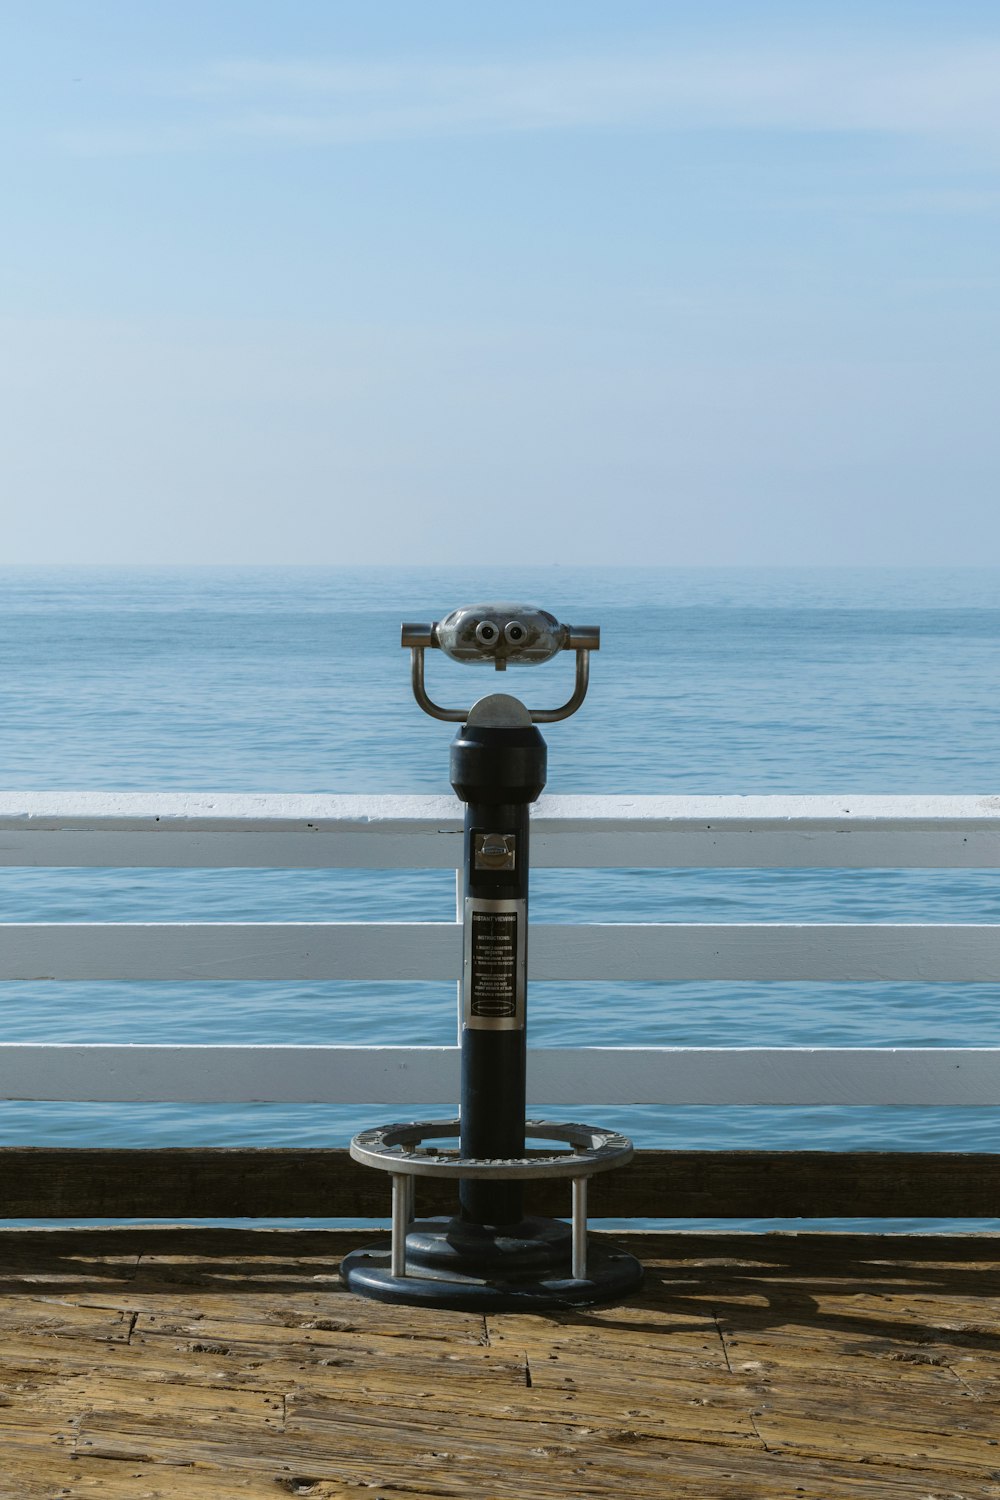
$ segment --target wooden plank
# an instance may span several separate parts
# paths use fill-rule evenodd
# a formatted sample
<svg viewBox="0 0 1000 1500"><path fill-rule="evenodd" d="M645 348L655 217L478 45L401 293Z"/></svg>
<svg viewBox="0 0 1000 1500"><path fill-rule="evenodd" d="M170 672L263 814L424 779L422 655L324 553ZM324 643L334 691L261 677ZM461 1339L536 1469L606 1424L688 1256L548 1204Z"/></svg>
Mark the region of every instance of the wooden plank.
<svg viewBox="0 0 1000 1500"><path fill-rule="evenodd" d="M991 1401L984 1412L955 1381L951 1396L920 1397L907 1388L905 1410L901 1410L898 1388L879 1400L871 1390L838 1389L820 1381L813 1390L804 1389L801 1382L771 1380L760 1390L752 1408L755 1428L770 1451L793 1449L797 1452L865 1461L878 1452L884 1460L919 1461L931 1469L946 1469L953 1473L996 1470L999 1405Z"/></svg>
<svg viewBox="0 0 1000 1500"><path fill-rule="evenodd" d="M499 1430L483 1381L467 1385L468 1399L455 1413L446 1447L457 1457L463 1448L492 1446L507 1434L513 1482L518 1482L517 1469L537 1446L549 1450L548 1456L570 1459L577 1453L584 1462L578 1470L594 1467L594 1458L587 1464L589 1440L597 1431L603 1439L593 1455L607 1456L618 1436L623 1447L651 1461L659 1440L710 1441L727 1448L759 1450L762 1445L749 1413L753 1397L733 1381L730 1389L707 1394L704 1386L677 1385L671 1392L672 1399L645 1420L627 1422L628 1437L622 1431L622 1414L640 1399L635 1388L605 1384L604 1378L586 1391L582 1402L562 1383L557 1399L541 1384L538 1398L522 1379L519 1392L504 1397L505 1423ZM326 1437L335 1445L341 1416L349 1423L369 1420L380 1429L393 1415L347 1394L335 1399L310 1393L307 1398L294 1397L288 1401L287 1433ZM399 1391L398 1386L395 1413L401 1425L420 1424L422 1412L436 1416L431 1407L418 1407L413 1390ZM621 1463L624 1456L616 1454L612 1462Z"/></svg>
<svg viewBox="0 0 1000 1500"><path fill-rule="evenodd" d="M726 796L660 797L625 796L593 797L557 796L542 798L533 811L532 860L540 864L568 864L600 867L811 868L916 867L996 867L1000 853L1000 799L995 797L827 796Z"/></svg>
<svg viewBox="0 0 1000 1500"><path fill-rule="evenodd" d="M456 1101L446 1112L456 1109L459 1090L459 1054L457 1048L245 1046L200 1046L0 1043L0 1098L45 1100L223 1102L399 1103Z"/></svg>
<svg viewBox="0 0 1000 1500"><path fill-rule="evenodd" d="M604 1105L792 1105L993 1106L1000 1100L1000 1049L996 1048L544 1048L528 1050L528 1100L592 1111ZM454 1113L459 1090L459 1052L453 1047L270 1046L0 1043L0 1098L27 1100L326 1103L403 1105L409 1114L420 1103Z"/></svg>
<svg viewBox="0 0 1000 1500"><path fill-rule="evenodd" d="M90 1500L184 1500L284 1500L292 1491L278 1489L273 1474L235 1474L226 1470L204 1471L187 1464L172 1474L155 1465L136 1463L110 1463L103 1459L89 1459L67 1451L53 1451L51 1444L41 1445L38 1440L18 1441L16 1435L5 1434L2 1468L6 1489L0 1491L3 1500L67 1500L85 1496ZM315 1489L310 1500L357 1500L357 1496L331 1487L322 1493ZM412 1500L412 1494L403 1495L399 1491L381 1490L379 1500ZM420 1500L442 1500L427 1493Z"/></svg>
<svg viewBox="0 0 1000 1500"><path fill-rule="evenodd" d="M757 1434L735 1441L725 1433L705 1433L697 1429L698 1409L672 1408L676 1420L688 1417L688 1437L661 1438L639 1431L622 1408L593 1389L585 1393L586 1416L569 1409L552 1419L499 1409L481 1394L480 1410L462 1414L459 1422L419 1401L400 1370L400 1397L392 1410L367 1400L364 1394L325 1405L289 1398L287 1424L265 1444L268 1457L290 1472L309 1476L300 1493L323 1481L380 1488L385 1481L459 1495L488 1494L502 1500L567 1496L567 1482L588 1495L661 1495L665 1476L673 1476L676 1459L698 1462L715 1454L717 1474L744 1482L744 1488L723 1490L729 1494L776 1494L773 1485L791 1473L822 1482L824 1471L810 1466L811 1454L795 1454L793 1463L777 1463ZM194 1461L200 1467L260 1470L264 1444L231 1419L214 1425L188 1423L180 1434L169 1413L94 1413L80 1419L74 1450L113 1459L174 1464ZM922 1471L925 1485L932 1474L960 1476L967 1484L988 1476L977 1452L969 1456L954 1442L946 1452L909 1460L900 1452L891 1468L872 1465L872 1451L846 1456L863 1488L854 1494L887 1493L879 1486L910 1479ZM846 1479L845 1455L836 1451L837 1426L827 1423L829 1452L813 1459ZM743 1475L753 1476L761 1487L748 1490ZM836 1494L839 1485L813 1494Z"/></svg>
<svg viewBox="0 0 1000 1500"><path fill-rule="evenodd" d="M528 1098L553 1104L623 1105L627 1104L780 1105L992 1106L1000 1102L1000 1048L663 1048L634 1048L528 1049Z"/></svg>
<svg viewBox="0 0 1000 1500"><path fill-rule="evenodd" d="M106 793L54 793L7 793L0 796L0 864L73 867L388 868L455 868L462 859L462 810L454 797L342 796L278 794Z"/></svg>
<svg viewBox="0 0 1000 1500"><path fill-rule="evenodd" d="M369 1450L358 1444L358 1423L349 1421L343 1434L318 1434L313 1442L283 1438L251 1450L240 1429L197 1433L185 1445L186 1434L121 1416L117 1441L110 1421L89 1423L91 1434L100 1434L89 1450L55 1448L33 1432L9 1427L3 1433L5 1475L9 1477L11 1500L53 1500L58 1494L95 1496L99 1500L136 1500L143 1495L168 1500L227 1500L232 1496L263 1500L264 1496L301 1495L313 1500L353 1500L358 1492L358 1447L367 1477L363 1484L382 1500L412 1500L417 1482L422 1500L487 1495L501 1500L567 1500L568 1494L613 1500L625 1493L640 1500L662 1500L664 1479L674 1500L787 1500L804 1495L820 1500L927 1500L928 1495L987 1500L992 1488L981 1488L972 1474L961 1474L962 1488L940 1489L946 1476L932 1474L917 1464L827 1460L691 1441L650 1441L639 1465L615 1466L616 1448L639 1443L620 1422L617 1428L618 1445L603 1449L598 1445L611 1435L597 1428L592 1448L597 1461L585 1459L573 1491L567 1491L566 1444L540 1441L540 1428L523 1425L535 1444L509 1468L476 1461L476 1434L470 1455L458 1468L445 1462L435 1483L427 1467L427 1455L434 1452L432 1424L417 1413L406 1435L382 1448L366 1428ZM498 1413L492 1452L513 1424ZM353 1440L355 1451L345 1456L343 1449ZM422 1460L414 1482L414 1456Z"/></svg>
<svg viewBox="0 0 1000 1500"><path fill-rule="evenodd" d="M596 1177L590 1186L592 1218L663 1218L1000 1218L1000 1156L971 1153L752 1151L640 1151L628 1167ZM357 1166L342 1149L204 1149L105 1150L6 1147L0 1150L0 1200L5 1218L387 1218L389 1183L385 1175ZM532 1185L526 1199L533 1211L568 1217L568 1188L562 1183ZM455 1185L426 1178L418 1188L418 1211L425 1214L454 1212Z"/></svg>
<svg viewBox="0 0 1000 1500"><path fill-rule="evenodd" d="M309 1478L297 1492L325 1494L325 1482L382 1492L383 1484L408 1485L418 1493L442 1493L453 1496L488 1495L493 1500L565 1497L567 1476L586 1473L587 1495L648 1494L658 1475L662 1478L662 1454L625 1441L619 1445L599 1430L577 1437L564 1424L507 1420L501 1424L494 1414L456 1424L439 1412L401 1402L393 1414L359 1400L341 1403L339 1420L327 1422L306 1419L268 1445L274 1467ZM193 1461L198 1467L260 1470L260 1449L242 1440L239 1429L198 1431L178 1435L166 1420L96 1414L82 1418L74 1452L168 1465Z"/></svg>
<svg viewBox="0 0 1000 1500"><path fill-rule="evenodd" d="M54 792L6 794L0 798L0 863L62 866L455 868L461 861L461 809L451 796L363 796ZM1000 801L995 797L735 797L547 797L533 808L533 858L536 865L627 867L997 867L1000 863Z"/></svg>
<svg viewBox="0 0 1000 1500"><path fill-rule="evenodd" d="M5 1327L14 1329L30 1327L35 1334L41 1334L48 1340L79 1340L89 1346L96 1343L123 1345L128 1343L132 1326L132 1318L127 1312L113 1307L99 1306L80 1306L54 1298L37 1296L19 1310L5 1307Z"/></svg>
<svg viewBox="0 0 1000 1500"><path fill-rule="evenodd" d="M144 1365L133 1359L131 1371L110 1379L100 1367L71 1373L62 1368L49 1376L37 1374L32 1382L10 1396L4 1409L8 1420L17 1418L19 1406L25 1415L44 1424L48 1415L55 1416L57 1426L60 1416L90 1411L115 1413L124 1409L141 1410L149 1401L150 1385ZM169 1400L172 1416L186 1429L220 1421L247 1426L248 1430L277 1429L284 1425L284 1394L279 1388L238 1388L216 1382L170 1381L161 1383L171 1388L157 1393Z"/></svg>
<svg viewBox="0 0 1000 1500"><path fill-rule="evenodd" d="M531 975L537 981L640 982L644 981L997 983L1000 978L1000 924L707 924L535 924L531 930ZM229 923L80 923L0 923L0 980L23 981L455 981L461 974L461 929L458 923Z"/></svg>
<svg viewBox="0 0 1000 1500"><path fill-rule="evenodd" d="M792 924L770 923L716 924L601 924L533 925L531 936L531 974L535 980L788 982L793 981L854 982L913 981L929 983L956 982L997 982L1000 977L1000 926L965 924Z"/></svg>
<svg viewBox="0 0 1000 1500"><path fill-rule="evenodd" d="M1000 839L994 831L941 827L871 831L844 820L847 825L839 829L785 827L771 830L707 827L695 829L665 828L656 832L640 828L576 831L556 827L548 831L532 821L531 859L534 868L690 869L994 869L1000 866Z"/></svg>
<svg viewBox="0 0 1000 1500"><path fill-rule="evenodd" d="M731 1368L691 1370L674 1364L673 1339L667 1364L652 1337L644 1349L631 1346L618 1365L607 1357L610 1332L587 1348L575 1337L562 1342L542 1337L527 1343L531 1395L514 1405L515 1412L571 1421L582 1406L592 1421L596 1405L608 1420L613 1412L629 1411L629 1428L638 1436L709 1438L722 1443L763 1436L762 1408L772 1427L779 1411L798 1418L823 1414L823 1403L849 1413L853 1402L852 1445L863 1450L867 1431L869 1455L878 1449L871 1442L871 1427L879 1422L898 1429L917 1453L920 1439L945 1424L963 1431L949 1456L960 1462L968 1455L968 1433L976 1433L980 1463L990 1459L981 1446L995 1435L996 1408L978 1408L948 1369L915 1370L902 1364L876 1378L853 1370L844 1379L826 1368L811 1377L797 1365L787 1371L775 1361L737 1361L741 1347L733 1349ZM515 1346L518 1323L490 1318L491 1346ZM660 1399L649 1400L654 1389Z"/></svg>
<svg viewBox="0 0 1000 1500"><path fill-rule="evenodd" d="M503 1500L566 1500L566 1496L697 1500L925 1500L928 1495L985 1500L996 1490L998 1404L988 1385L966 1383L957 1365L966 1352L1000 1363L994 1312L1000 1237L637 1234L626 1241L648 1266L646 1288L622 1306L535 1315L451 1315L363 1302L315 1270L335 1263L356 1238L340 1232L117 1229L110 1232L0 1231L0 1485L20 1500L46 1500L62 1491L123 1499L285 1494L344 1500L361 1484L389 1500L419 1491L434 1500L482 1493ZM125 1314L137 1295L145 1300L130 1342L104 1342L93 1306L75 1306L80 1288L37 1302L37 1286L61 1281L67 1267L111 1264L130 1257L151 1267L110 1311ZM381 1334L353 1319L358 1308L385 1319ZM467 1325L477 1322L483 1339L470 1342ZM42 1326L54 1308L62 1324ZM22 1327L35 1309L39 1327Z"/></svg>
<svg viewBox="0 0 1000 1500"><path fill-rule="evenodd" d="M41 981L65 980L282 981L367 980L395 981L454 980L461 970L461 928L453 923L72 923L0 924L0 980Z"/></svg>
<svg viewBox="0 0 1000 1500"><path fill-rule="evenodd" d="M10 1329L4 1318L0 1378L4 1383L56 1375L67 1380L89 1378L98 1367L113 1406L116 1383L124 1390L140 1370L148 1384L193 1385L237 1391L276 1391L296 1388L307 1370L310 1388L320 1395L333 1398L345 1390L355 1395L362 1386L374 1402L390 1401L399 1394L398 1370L402 1346L409 1375L423 1382L422 1400L446 1409L454 1402L461 1411L469 1374L484 1378L481 1354L490 1367L486 1374L506 1400L526 1387L524 1351L493 1350L438 1330L435 1338L427 1330L428 1316L409 1319L408 1331L389 1335L350 1331L304 1343L297 1333L286 1295L283 1325L275 1321L238 1324L192 1308L190 1286L145 1294L157 1311L140 1315L128 1346L102 1345L100 1350L51 1338L42 1330ZM245 1307L256 1302L257 1278L244 1267L243 1284L232 1293ZM316 1325L340 1322L315 1312ZM329 1314L330 1296L327 1292L321 1309ZM248 1295L248 1279L254 1282L254 1296ZM163 1303L179 1304L162 1312ZM234 1327L243 1337L231 1337Z"/></svg>

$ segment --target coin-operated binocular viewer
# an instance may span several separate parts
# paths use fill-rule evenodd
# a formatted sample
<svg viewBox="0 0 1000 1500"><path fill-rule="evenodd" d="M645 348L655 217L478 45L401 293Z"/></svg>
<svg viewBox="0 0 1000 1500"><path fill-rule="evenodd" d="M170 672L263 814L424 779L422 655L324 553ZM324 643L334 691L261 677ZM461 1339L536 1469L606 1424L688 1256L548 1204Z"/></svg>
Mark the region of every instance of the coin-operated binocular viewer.
<svg viewBox="0 0 1000 1500"><path fill-rule="evenodd" d="M465 805L463 954L460 1119L391 1125L361 1132L350 1144L354 1159L393 1175L391 1246L358 1249L344 1260L341 1271L350 1290L379 1300L466 1309L505 1310L594 1304L619 1299L639 1286L643 1272L637 1260L605 1241L587 1241L586 1193L588 1177L629 1161L633 1144L623 1135L586 1125L525 1120L529 807L546 785L546 744L536 725L566 719L579 708L587 692L590 652L599 648L599 629L562 625L547 611L518 605L495 604L457 609L436 624L403 624L402 645L411 649L413 690L417 702L430 716L462 725L451 747L451 784ZM435 647L458 663L491 664L500 672L512 665L545 663L566 649L577 653L573 695L558 709L529 709L515 697L499 693L480 698L470 710L443 708L430 699L424 683L424 652ZM572 1184L572 1223L524 1215L523 1184L537 1178L565 1178ZM449 1221L413 1219L415 1179L431 1174L458 1181L458 1211ZM528 1139L563 1143L569 1150L526 1155ZM458 1150L428 1147L423 1143L457 1138Z"/></svg>

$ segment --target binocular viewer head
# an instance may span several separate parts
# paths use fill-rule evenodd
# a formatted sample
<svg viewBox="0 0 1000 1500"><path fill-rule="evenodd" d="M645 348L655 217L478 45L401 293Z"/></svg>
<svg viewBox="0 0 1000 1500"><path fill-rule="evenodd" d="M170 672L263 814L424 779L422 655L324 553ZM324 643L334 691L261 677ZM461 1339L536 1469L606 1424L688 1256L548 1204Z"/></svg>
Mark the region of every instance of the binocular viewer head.
<svg viewBox="0 0 1000 1500"><path fill-rule="evenodd" d="M535 665L549 661L563 650L575 650L577 658L576 688L570 700L559 709L530 711L536 723L567 717L579 706L586 691L589 651L600 649L599 627L575 627L560 623L551 613L535 606L509 603L494 603L459 607L433 624L403 623L400 643L412 651L414 693L419 705L433 717L464 721L466 710L442 710L428 699L423 682L423 650L433 647L460 664L492 664L497 671L504 671L509 664Z"/></svg>
<svg viewBox="0 0 1000 1500"><path fill-rule="evenodd" d="M598 649L600 631L593 626L581 630L562 624L549 612L534 606L520 604L492 603L457 608L440 621L428 626L407 624L402 627L402 646L436 647L453 660L464 663L489 663L501 671L509 664L536 664L548 661L564 649Z"/></svg>

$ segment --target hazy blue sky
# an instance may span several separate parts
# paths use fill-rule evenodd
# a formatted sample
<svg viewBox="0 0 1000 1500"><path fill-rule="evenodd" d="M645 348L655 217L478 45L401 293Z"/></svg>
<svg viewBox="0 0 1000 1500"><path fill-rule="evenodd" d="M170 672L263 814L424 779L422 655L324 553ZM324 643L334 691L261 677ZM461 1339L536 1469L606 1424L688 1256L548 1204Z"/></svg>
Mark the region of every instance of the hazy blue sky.
<svg viewBox="0 0 1000 1500"><path fill-rule="evenodd" d="M1000 560L1000 5L996 0L687 0L169 0L0 0L0 446L1 562L464 562L486 551L493 559L625 563L981 563Z"/></svg>

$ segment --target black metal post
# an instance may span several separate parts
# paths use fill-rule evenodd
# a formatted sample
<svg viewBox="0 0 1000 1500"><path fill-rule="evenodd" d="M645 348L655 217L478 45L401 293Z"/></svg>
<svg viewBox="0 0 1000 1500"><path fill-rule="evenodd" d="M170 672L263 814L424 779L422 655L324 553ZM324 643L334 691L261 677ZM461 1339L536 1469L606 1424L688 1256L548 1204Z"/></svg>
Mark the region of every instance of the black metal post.
<svg viewBox="0 0 1000 1500"><path fill-rule="evenodd" d="M451 745L451 783L465 805L465 957L462 978L462 1156L508 1160L525 1156L525 1042L528 947L528 808L546 784L546 744L534 724L465 723ZM469 1182L460 1183L459 1200L465 1223L513 1226L523 1218L520 1182Z"/></svg>
<svg viewBox="0 0 1000 1500"><path fill-rule="evenodd" d="M516 1159L525 1154L526 983L529 861L529 806L540 794L546 780L546 742L531 722L507 725L484 722L463 725L451 747L451 782L458 796L466 803L464 847L464 938L460 1149L469 1158ZM460 1182L461 1219L475 1225L514 1226L523 1219L521 1183L469 1180Z"/></svg>

